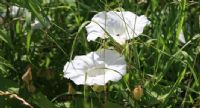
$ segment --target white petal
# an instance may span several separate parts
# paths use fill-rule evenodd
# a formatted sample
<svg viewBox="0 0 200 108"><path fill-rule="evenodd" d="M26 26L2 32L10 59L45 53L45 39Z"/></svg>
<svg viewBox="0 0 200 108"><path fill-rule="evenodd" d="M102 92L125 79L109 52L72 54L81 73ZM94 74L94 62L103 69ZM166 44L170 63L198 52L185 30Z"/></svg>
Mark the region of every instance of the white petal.
<svg viewBox="0 0 200 108"><path fill-rule="evenodd" d="M125 44L126 41L128 36L124 36L126 37L122 36L118 37L120 36L112 36L112 37L115 41L121 45Z"/></svg>
<svg viewBox="0 0 200 108"><path fill-rule="evenodd" d="M64 67L64 77L70 79L76 84L78 85L86 83L85 82L85 72L84 68L83 68L85 64L81 64L81 66L77 66L79 65L77 63L67 62L65 66ZM81 69L82 67L83 69Z"/></svg>
<svg viewBox="0 0 200 108"><path fill-rule="evenodd" d="M89 68L87 67L91 67L89 66L94 63L91 63L94 61L90 60L87 56L76 56L71 62L67 62L65 66L64 65L64 70L63 70L65 74L66 78L75 77L80 75L84 75L85 74L85 70Z"/></svg>
<svg viewBox="0 0 200 108"><path fill-rule="evenodd" d="M87 34L88 32L87 40L90 41L95 41L98 37L103 38L104 38L104 32L102 28L97 24L95 22L91 22L90 24L86 26Z"/></svg>
<svg viewBox="0 0 200 108"><path fill-rule="evenodd" d="M125 21L126 21L123 17L122 12L109 11L109 13L108 11L104 20L105 23L104 24L105 27L103 28L112 36L120 35L126 32ZM106 22L106 26L105 24Z"/></svg>
<svg viewBox="0 0 200 108"><path fill-rule="evenodd" d="M43 27L41 23L37 20L34 20L34 23L31 24L31 27L34 29L41 29Z"/></svg>
<svg viewBox="0 0 200 108"><path fill-rule="evenodd" d="M86 63L82 60L77 60L79 59L75 60L77 59L74 60L70 62L65 65L65 70L72 70L70 69L76 70L80 70L85 69L86 66L87 68L87 63Z"/></svg>
<svg viewBox="0 0 200 108"><path fill-rule="evenodd" d="M10 7L9 8L11 18L12 17L16 17L18 13L18 11L21 9L17 6L12 6Z"/></svg>
<svg viewBox="0 0 200 108"><path fill-rule="evenodd" d="M106 14L108 14L104 11L102 12L100 12L95 15L94 16L92 19L92 21L97 23L101 25L104 25L105 23L105 18L107 17Z"/></svg>
<svg viewBox="0 0 200 108"><path fill-rule="evenodd" d="M28 12L29 11L25 8L20 7L16 6L11 6L9 7L10 15L10 16L14 18L15 17L20 16L24 16L29 15L27 14ZM30 13L28 14L30 15Z"/></svg>
<svg viewBox="0 0 200 108"><path fill-rule="evenodd" d="M138 17L137 15L131 12L127 11L128 12L123 12L123 17L125 18L127 31L128 32L126 36L126 40L132 39L135 34L135 29L136 25L135 27L136 21Z"/></svg>
<svg viewBox="0 0 200 108"><path fill-rule="evenodd" d="M82 65L82 66L86 67L85 68L90 66L94 64L93 60L89 57L86 55L87 56L83 55L81 56L77 56L73 59L76 61L77 65L77 67ZM91 56L92 54L91 52L91 54L89 53Z"/></svg>
<svg viewBox="0 0 200 108"><path fill-rule="evenodd" d="M106 84L105 79L105 75L98 75L100 76L92 77L87 77L86 82L87 85L105 85Z"/></svg>
<svg viewBox="0 0 200 108"><path fill-rule="evenodd" d="M118 81L122 78L122 74L121 76L118 72L110 70L111 71L107 71L105 76L105 80L106 82L111 81L117 82Z"/></svg>
<svg viewBox="0 0 200 108"><path fill-rule="evenodd" d="M85 76L83 74L82 76L76 77L75 77L72 79L71 80L77 85L81 85L86 84L85 80Z"/></svg>
<svg viewBox="0 0 200 108"><path fill-rule="evenodd" d="M97 60L100 60L105 61L106 64L111 65L118 63L125 64L126 64L123 56L121 55L116 51L114 50L102 49L98 51L97 50L97 54L101 57Z"/></svg>
<svg viewBox="0 0 200 108"><path fill-rule="evenodd" d="M105 27L105 14L107 13L103 12L99 12L99 13L95 15L92 19L91 23L90 24L86 26L87 34L88 32L87 40L90 41L94 41L99 37L103 39L105 38L104 34L105 34L104 30L101 28Z"/></svg>
<svg viewBox="0 0 200 108"><path fill-rule="evenodd" d="M72 80L75 78L80 77L85 75L85 72L82 70L70 70L64 73L64 77Z"/></svg>
<svg viewBox="0 0 200 108"><path fill-rule="evenodd" d="M100 50L100 51L96 53L99 53L100 57L99 60L104 60L105 64L105 66L106 70L110 72L111 71L112 71L116 74L120 75L120 76L125 74L126 72L126 65L125 58L117 52L115 50L111 50L105 49L104 50ZM115 80L112 80L112 77L111 80L113 81Z"/></svg>
<svg viewBox="0 0 200 108"><path fill-rule="evenodd" d="M139 17L136 19L135 31L134 29L135 32L134 35L136 37L140 35L143 31L144 27L149 24L150 24L150 21L146 18L148 17L146 17L143 15Z"/></svg>
<svg viewBox="0 0 200 108"><path fill-rule="evenodd" d="M86 55L89 59L86 61L89 62L90 60L90 66L93 67L91 66L96 66L97 64L97 66L102 64L103 63L105 62L98 60L100 56L96 53L98 52L92 52Z"/></svg>
<svg viewBox="0 0 200 108"><path fill-rule="evenodd" d="M186 43L184 35L182 29L179 35L179 39L182 43Z"/></svg>
<svg viewBox="0 0 200 108"><path fill-rule="evenodd" d="M114 50L105 49L101 49L96 52L99 56L99 60L105 60L110 59L115 60L114 57L120 56L120 54Z"/></svg>
<svg viewBox="0 0 200 108"><path fill-rule="evenodd" d="M74 63L69 62L68 61L64 67L64 71L63 69L65 75L67 75L65 77L67 78L76 76L84 74L84 69L80 70L82 69L78 69L78 67L76 67L72 64Z"/></svg>
<svg viewBox="0 0 200 108"><path fill-rule="evenodd" d="M121 76L125 74L126 72L126 64L122 64L124 65L109 65L105 67L111 70L113 70L114 73L117 74Z"/></svg>
<svg viewBox="0 0 200 108"><path fill-rule="evenodd" d="M90 41L94 41L99 37L103 39L106 37L102 34L104 33L101 33L93 31L94 32L90 32L87 37L87 40Z"/></svg>

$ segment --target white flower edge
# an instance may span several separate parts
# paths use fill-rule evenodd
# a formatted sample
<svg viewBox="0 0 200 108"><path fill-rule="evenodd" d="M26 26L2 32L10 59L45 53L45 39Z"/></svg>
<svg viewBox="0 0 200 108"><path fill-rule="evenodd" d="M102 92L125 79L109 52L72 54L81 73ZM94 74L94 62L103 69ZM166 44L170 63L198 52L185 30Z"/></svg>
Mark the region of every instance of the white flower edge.
<svg viewBox="0 0 200 108"><path fill-rule="evenodd" d="M15 17L19 14L23 14L22 13L21 11L25 9L23 8L21 8L17 6L11 6L10 8L9 6L10 16Z"/></svg>
<svg viewBox="0 0 200 108"><path fill-rule="evenodd" d="M42 29L43 27L43 26L40 21L36 18L32 24L31 22L31 28L34 30L38 29ZM52 20L50 16L48 16L48 21L52 21ZM50 23L48 23L48 29L50 27Z"/></svg>
<svg viewBox="0 0 200 108"><path fill-rule="evenodd" d="M119 81L126 72L126 64L124 56L123 56L116 51L115 50L105 49L101 49L95 52L91 52L85 55L80 56L76 56L72 61L68 62L65 64L63 72L64 72L64 77L72 80L75 84L80 85L104 85L110 81L114 81L115 82Z"/></svg>
<svg viewBox="0 0 200 108"><path fill-rule="evenodd" d="M18 6L12 5L14 6L9 6L8 10L9 8L9 14L7 17L6 14L7 16L6 12L7 14L7 9L4 9L2 15L0 15L4 18L8 17L8 16L12 18L22 17L25 18L26 22L30 22L31 20L31 12L26 8L25 8Z"/></svg>
<svg viewBox="0 0 200 108"><path fill-rule="evenodd" d="M186 43L183 31L182 29L179 35L179 41L183 42L181 43Z"/></svg>
<svg viewBox="0 0 200 108"><path fill-rule="evenodd" d="M43 27L41 23L40 23L36 18L32 24L31 22L31 26L33 30L37 29L41 29Z"/></svg>
<svg viewBox="0 0 200 108"><path fill-rule="evenodd" d="M150 22L144 15L138 16L135 14L129 11L125 11L121 12L111 11L107 12L103 11L98 13L92 18L91 23L86 26L87 34L88 32L87 40L90 41L94 41L98 38L100 38L104 39L109 37L106 33L106 32L110 34L110 35L114 40L120 44L124 44L126 40L129 40L135 37L137 37L142 33L145 26L151 23ZM117 35L118 33L119 35L119 36Z"/></svg>
<svg viewBox="0 0 200 108"><path fill-rule="evenodd" d="M185 43L186 43L184 35L182 28L180 34L179 32L179 37L178 38L180 42L184 44ZM163 33L161 36L164 37Z"/></svg>

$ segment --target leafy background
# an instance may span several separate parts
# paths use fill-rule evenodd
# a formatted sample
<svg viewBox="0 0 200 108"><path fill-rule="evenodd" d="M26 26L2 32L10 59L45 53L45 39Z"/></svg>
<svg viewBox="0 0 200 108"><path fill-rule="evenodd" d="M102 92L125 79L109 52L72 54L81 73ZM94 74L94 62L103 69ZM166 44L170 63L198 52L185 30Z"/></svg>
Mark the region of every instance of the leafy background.
<svg viewBox="0 0 200 108"><path fill-rule="evenodd" d="M0 3L0 90L0 103L1 107L10 108L18 107L23 108L29 107L13 96L15 94L23 99L32 106L38 108L54 108L58 107L65 108L80 108L85 107L89 108L114 107L118 108L127 107L180 107L200 107L200 54L200 2L197 0L132 0L43 0L1 0ZM63 78L63 67L65 63L77 55L85 54L91 51L94 51L103 46L101 42L87 42L86 37L87 35L84 27L91 19L93 15L100 11L121 10L121 9L133 12L139 15L146 15L152 24L144 29L143 35L130 41L128 45L122 46L116 45L115 48L124 49L124 54L127 60L128 66L128 73L118 82L114 83L110 83L101 90L101 87L76 86L70 80ZM29 15L25 16L21 15L17 15L17 17L10 17L8 8L13 5L28 9ZM135 88L142 86L143 94L139 99L134 98L133 92ZM31 24L37 18L43 26L41 29L32 29ZM182 43L177 39L182 28L187 43ZM26 73L32 73L26 76L24 82L22 77ZM6 12L6 16L2 17L4 12Z"/></svg>

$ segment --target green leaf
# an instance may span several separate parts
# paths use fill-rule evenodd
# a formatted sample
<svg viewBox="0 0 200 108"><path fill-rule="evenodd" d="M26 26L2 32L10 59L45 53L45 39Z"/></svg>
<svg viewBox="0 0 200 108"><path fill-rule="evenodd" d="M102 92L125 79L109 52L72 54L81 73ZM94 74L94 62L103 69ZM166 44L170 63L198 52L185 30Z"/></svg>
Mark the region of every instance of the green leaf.
<svg viewBox="0 0 200 108"><path fill-rule="evenodd" d="M6 43L12 48L13 48L13 44L12 44L10 35L7 35L6 31L2 30L0 30L0 40L1 40Z"/></svg>
<svg viewBox="0 0 200 108"><path fill-rule="evenodd" d="M107 105L108 103L108 108L123 108L123 107L116 103L113 103L108 101Z"/></svg>
<svg viewBox="0 0 200 108"><path fill-rule="evenodd" d="M9 68L15 71L16 71L14 67L4 58L0 56L0 70L3 72L7 72L8 67Z"/></svg>
<svg viewBox="0 0 200 108"><path fill-rule="evenodd" d="M19 89L19 85L12 81L4 78L2 77L0 77L0 83L1 81L0 86L0 90L3 91L8 91L14 93L18 93Z"/></svg>
<svg viewBox="0 0 200 108"><path fill-rule="evenodd" d="M37 18L40 22L45 28L49 26L49 23L46 16L46 19L43 14L40 13L43 12L42 8L40 7L40 3L37 2L39 1L33 0L27 0L27 5L30 10Z"/></svg>
<svg viewBox="0 0 200 108"><path fill-rule="evenodd" d="M32 35L31 31L29 31L26 39L26 48L27 52L29 52L31 41L31 35Z"/></svg>
<svg viewBox="0 0 200 108"><path fill-rule="evenodd" d="M45 95L40 92L37 93L32 95L32 102L41 108L55 108L57 107L53 105L48 99Z"/></svg>
<svg viewBox="0 0 200 108"><path fill-rule="evenodd" d="M62 2L69 3L69 5L74 6L76 6L76 3L75 2L77 1L73 0L59 0Z"/></svg>

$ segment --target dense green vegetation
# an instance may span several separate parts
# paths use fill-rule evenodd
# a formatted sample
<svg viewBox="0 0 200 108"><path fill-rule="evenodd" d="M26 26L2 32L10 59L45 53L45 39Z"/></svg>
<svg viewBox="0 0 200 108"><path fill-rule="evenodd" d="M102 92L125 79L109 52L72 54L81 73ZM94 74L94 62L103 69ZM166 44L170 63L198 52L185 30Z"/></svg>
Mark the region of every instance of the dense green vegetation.
<svg viewBox="0 0 200 108"><path fill-rule="evenodd" d="M112 0L1 0L0 3L0 91L0 107L5 108L28 108L32 106L35 108L84 108L100 108L104 107L111 108L127 108L132 107L137 108L141 107L172 108L179 108L200 107L200 28L200 2L196 0ZM103 87L93 86L76 85L70 80L63 77L63 68L66 62L74 58L74 56L86 54L92 51L95 51L101 47L109 46L111 45L126 56L127 68L127 74L118 82L111 82ZM120 10L130 11L138 15L145 15L151 22L150 26L146 26L142 35L129 41L126 45L121 45L105 42L100 39L96 42L88 42L85 27L97 12L105 11ZM12 6L18 6L22 8L14 17L8 8ZM34 29L32 25L36 18L43 25L38 29ZM179 42L179 35L182 29L185 37L185 43ZM137 97L136 89L143 93Z"/></svg>

